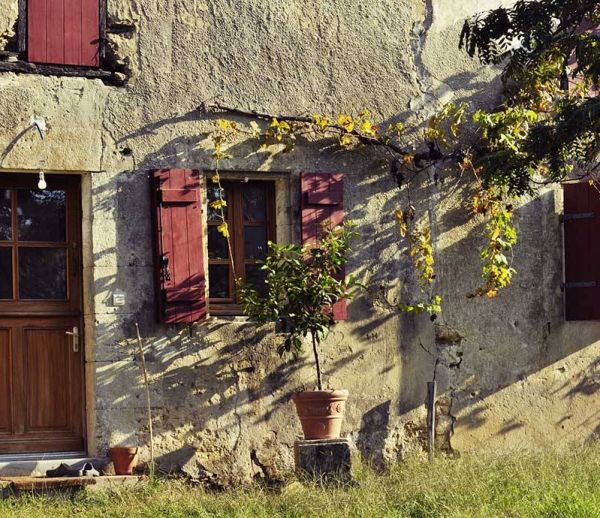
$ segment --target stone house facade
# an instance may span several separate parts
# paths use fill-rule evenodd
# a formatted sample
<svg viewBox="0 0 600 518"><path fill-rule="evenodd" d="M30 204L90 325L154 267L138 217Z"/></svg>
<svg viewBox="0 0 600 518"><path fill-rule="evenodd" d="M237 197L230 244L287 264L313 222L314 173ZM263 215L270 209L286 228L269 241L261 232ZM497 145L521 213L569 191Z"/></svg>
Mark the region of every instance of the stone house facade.
<svg viewBox="0 0 600 518"><path fill-rule="evenodd" d="M376 119L423 121L449 99L487 105L499 96L498 70L475 63L458 50L458 37L463 19L498 2L401 0L374 2L295 0L71 0L58 12L54 0L0 0L0 210L0 342L0 468L6 471L42 457L103 456L110 445L140 445L143 459L149 458L142 373L135 352L135 323L147 344L158 466L218 485L282 476L292 468L292 446L300 431L289 398L294 389L314 386L311 363L283 361L276 354L277 337L223 306L229 295L217 255L208 254L211 226L206 209L201 217L204 240L197 245L213 274L209 318L190 325L157 322L151 171L181 168L200 171L199 199L207 199L207 177L215 167L210 136L216 118L198 108L213 99L242 109L294 114L354 112L368 106ZM368 149L340 153L307 139L289 153L263 153L243 139L233 145L222 175L242 201L251 186L269 206L255 221L258 234L284 242L299 241L300 173L342 173L345 216L357 222L361 236L348 265L370 288L348 304L348 319L338 324L325 344L325 382L351 391L344 431L357 451L377 462L395 462L424 441L426 381L438 380L437 432L442 449L454 453L559 446L591 440L600 424L595 394L600 386L599 323L565 321L563 297L562 189L548 189L516 209L520 243L515 250L516 281L494 301L465 298L480 282L481 222L469 217L463 201L470 186L459 183L449 192L431 182L414 189L416 211L431 225L437 270L435 291L443 296L443 310L437 321L399 313L389 303L414 294L410 262L393 217L399 194L378 156ZM44 170L47 189L38 190L39 172Z"/></svg>

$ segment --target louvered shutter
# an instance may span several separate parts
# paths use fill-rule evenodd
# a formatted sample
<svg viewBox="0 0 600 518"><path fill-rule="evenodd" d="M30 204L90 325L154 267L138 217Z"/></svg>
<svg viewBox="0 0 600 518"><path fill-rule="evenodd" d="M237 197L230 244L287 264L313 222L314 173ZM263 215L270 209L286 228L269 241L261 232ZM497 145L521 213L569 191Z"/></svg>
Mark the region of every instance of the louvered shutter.
<svg viewBox="0 0 600 518"><path fill-rule="evenodd" d="M202 209L200 194L200 175L198 171L187 169L166 169L154 171L152 175L155 217L156 255L156 270L159 313L159 320L167 324L192 323L206 318L207 313L205 272L204 263L201 213Z"/></svg>
<svg viewBox="0 0 600 518"><path fill-rule="evenodd" d="M301 173L301 220L302 242L306 244L316 244L323 229L323 223L329 221L336 226L342 223L344 218L343 195L343 174ZM347 320L346 301L342 300L333 306L333 315L336 320ZM344 276L346 272L340 272L340 279Z"/></svg>
<svg viewBox="0 0 600 518"><path fill-rule="evenodd" d="M98 67L100 50L100 5L99 0L27 0L27 45L28 61L38 63Z"/></svg>
<svg viewBox="0 0 600 518"><path fill-rule="evenodd" d="M567 320L600 320L600 193L594 186L590 186L588 182L564 184L564 263L565 280L564 284L565 302L565 315Z"/></svg>

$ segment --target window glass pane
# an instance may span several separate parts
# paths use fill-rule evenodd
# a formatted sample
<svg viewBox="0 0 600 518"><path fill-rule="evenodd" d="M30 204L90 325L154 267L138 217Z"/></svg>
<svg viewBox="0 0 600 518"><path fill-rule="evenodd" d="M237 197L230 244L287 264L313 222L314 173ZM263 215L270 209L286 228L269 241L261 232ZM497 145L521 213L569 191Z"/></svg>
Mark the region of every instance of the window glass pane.
<svg viewBox="0 0 600 518"><path fill-rule="evenodd" d="M66 192L59 190L48 190L17 190L17 199L18 239L24 241L43 241L66 242Z"/></svg>
<svg viewBox="0 0 600 518"><path fill-rule="evenodd" d="M218 221L222 220L221 214L221 209L213 208L209 205L213 202L219 200L223 200L227 201L228 197L227 192L224 188L220 189L217 185L211 184L212 183L209 178L209 184L207 188L207 217L209 221ZM223 210L224 218L227 219L228 217L228 211L226 206L222 210Z"/></svg>
<svg viewBox="0 0 600 518"><path fill-rule="evenodd" d="M227 239L218 231L216 226L208 226L208 253L209 259L228 259L228 248Z"/></svg>
<svg viewBox="0 0 600 518"><path fill-rule="evenodd" d="M246 282L254 287L263 297L266 293L265 272L260 269L261 265L245 265L246 278Z"/></svg>
<svg viewBox="0 0 600 518"><path fill-rule="evenodd" d="M11 221L11 215L12 211L11 202L11 191L7 189L0 189L0 240L10 240L12 236Z"/></svg>
<svg viewBox="0 0 600 518"><path fill-rule="evenodd" d="M245 259L263 259L266 255L268 247L267 246L267 234L266 227L245 226L244 231Z"/></svg>
<svg viewBox="0 0 600 518"><path fill-rule="evenodd" d="M229 269L228 265L209 265L209 298L229 298Z"/></svg>
<svg viewBox="0 0 600 518"><path fill-rule="evenodd" d="M243 201L244 205L243 207L244 221L251 222L262 221L266 221L266 197L265 186L255 184L244 187L243 196Z"/></svg>
<svg viewBox="0 0 600 518"><path fill-rule="evenodd" d="M19 263L19 298L24 299L67 299L66 266L66 248L32 248L20 247L18 251Z"/></svg>
<svg viewBox="0 0 600 518"><path fill-rule="evenodd" d="M0 299L13 299L12 288L12 248L4 247L0 247Z"/></svg>

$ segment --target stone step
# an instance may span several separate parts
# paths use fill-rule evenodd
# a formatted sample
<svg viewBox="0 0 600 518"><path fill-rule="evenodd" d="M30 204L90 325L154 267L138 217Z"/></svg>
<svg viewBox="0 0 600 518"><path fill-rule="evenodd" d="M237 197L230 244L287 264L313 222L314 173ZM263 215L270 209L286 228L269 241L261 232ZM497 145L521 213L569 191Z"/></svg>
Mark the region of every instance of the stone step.
<svg viewBox="0 0 600 518"><path fill-rule="evenodd" d="M108 458L70 456L64 455L52 455L36 456L34 455L0 456L0 478L5 477L40 477L45 476L47 470L57 468L62 462L71 467L79 468L89 462L99 471L103 470L110 461Z"/></svg>
<svg viewBox="0 0 600 518"><path fill-rule="evenodd" d="M114 489L118 487L133 487L141 483L145 480L145 476L130 475L114 475L110 476L90 477L58 477L54 478L40 477L0 477L0 496L5 498L11 495L17 495L24 492L37 494L41 493L57 491L75 491L80 490L103 491Z"/></svg>

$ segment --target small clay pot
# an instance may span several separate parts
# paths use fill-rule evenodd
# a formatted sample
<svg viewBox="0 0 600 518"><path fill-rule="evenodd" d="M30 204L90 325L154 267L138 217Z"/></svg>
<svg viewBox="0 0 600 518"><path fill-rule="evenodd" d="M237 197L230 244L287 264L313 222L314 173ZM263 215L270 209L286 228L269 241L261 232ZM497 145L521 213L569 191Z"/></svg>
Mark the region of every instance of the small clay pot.
<svg viewBox="0 0 600 518"><path fill-rule="evenodd" d="M349 395L348 390L335 390L331 391L308 391L296 393L292 396L302 427L304 433L305 439L309 440L322 439L335 439L340 438L341 426L345 411L345 405Z"/></svg>
<svg viewBox="0 0 600 518"><path fill-rule="evenodd" d="M138 457L138 447L110 447L110 456L113 462L115 473L118 475L131 475L137 465Z"/></svg>

